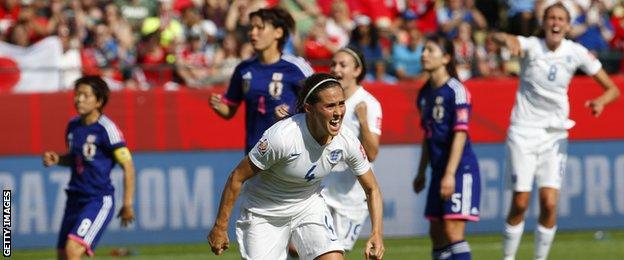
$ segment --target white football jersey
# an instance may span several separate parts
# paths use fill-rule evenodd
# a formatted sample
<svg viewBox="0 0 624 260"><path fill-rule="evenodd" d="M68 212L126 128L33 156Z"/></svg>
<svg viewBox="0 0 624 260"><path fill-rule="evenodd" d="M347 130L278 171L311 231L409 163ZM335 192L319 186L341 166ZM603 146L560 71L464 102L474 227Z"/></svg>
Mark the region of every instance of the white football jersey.
<svg viewBox="0 0 624 260"><path fill-rule="evenodd" d="M574 126L574 122L568 118L569 114L568 90L569 84L575 72L579 68L589 75L595 75L602 67L600 62L584 47L570 40L564 39L559 47L554 52L548 49L544 40L536 37L527 37L517 36L524 54L521 64L520 86L516 94L516 102L512 112L511 123L515 125L544 128L548 127L562 129L569 129Z"/></svg>
<svg viewBox="0 0 624 260"><path fill-rule="evenodd" d="M322 192L323 197L328 205L335 208L349 210L354 209L367 210L367 205L365 201L366 197L364 192L361 186L346 164L342 163L335 167L331 175L324 180L325 186ZM362 87L359 87L352 96L345 101L346 112L344 117L343 126L352 131L356 136L360 137L360 124L355 113L355 107L361 102L365 102L367 106L367 120L370 131L375 134L381 135L382 111L381 106L375 97Z"/></svg>
<svg viewBox="0 0 624 260"><path fill-rule="evenodd" d="M347 129L342 127L338 135L333 138L330 143L322 146L313 138L308 129L305 118L306 114L297 114L287 119L281 120L266 130L262 138L249 153L249 157L252 163L262 170L245 184L242 207L250 211L261 215L278 217L293 216L306 210L316 200L320 200L321 180L331 172L332 168L341 162L345 162L349 167L353 169L352 173L358 175L366 173L370 168L366 155L357 137Z"/></svg>

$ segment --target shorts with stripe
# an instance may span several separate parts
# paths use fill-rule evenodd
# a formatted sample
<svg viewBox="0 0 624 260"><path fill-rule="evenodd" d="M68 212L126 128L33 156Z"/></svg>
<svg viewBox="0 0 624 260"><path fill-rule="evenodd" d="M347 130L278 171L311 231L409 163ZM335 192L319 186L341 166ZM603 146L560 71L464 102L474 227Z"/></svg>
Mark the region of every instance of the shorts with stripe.
<svg viewBox="0 0 624 260"><path fill-rule="evenodd" d="M108 195L100 197L91 197L87 198L74 195L68 194L64 215L58 239L57 248L63 251L68 239L74 240L82 245L87 249L86 253L90 256L92 256L97 243L101 237L112 218L114 213L114 200L112 195Z"/></svg>
<svg viewBox="0 0 624 260"><path fill-rule="evenodd" d="M443 200L440 195L440 186L444 171L433 171L426 204L425 217L430 220L455 219L471 221L478 221L480 208L480 175L477 160L471 160L471 163L462 163L459 165L455 175L455 191L449 200Z"/></svg>

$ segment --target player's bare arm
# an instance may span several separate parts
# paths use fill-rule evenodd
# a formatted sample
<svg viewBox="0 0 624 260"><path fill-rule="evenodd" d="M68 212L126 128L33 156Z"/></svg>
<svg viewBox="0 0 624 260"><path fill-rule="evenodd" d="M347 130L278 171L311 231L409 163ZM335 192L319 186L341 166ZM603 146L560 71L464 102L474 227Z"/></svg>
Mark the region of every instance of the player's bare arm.
<svg viewBox="0 0 624 260"><path fill-rule="evenodd" d="M226 104L223 100L223 96L221 94L213 93L212 92L210 99L210 105L213 110L221 117L227 120L231 119L236 113L238 106Z"/></svg>
<svg viewBox="0 0 624 260"><path fill-rule="evenodd" d="M117 149L113 152L116 161L122 168L124 172L124 187L123 204L117 216L117 217L121 218L121 226L126 227L134 221L135 216L133 206L134 202L135 186L135 169L131 155L131 154L127 147L122 147Z"/></svg>
<svg viewBox="0 0 624 260"><path fill-rule="evenodd" d="M379 142L380 136L371 132L368 121L368 112L367 107L365 102L361 102L355 106L355 113L358 119L360 126L360 140L365 151L369 161L372 162L376 159L379 151Z"/></svg>
<svg viewBox="0 0 624 260"><path fill-rule="evenodd" d="M516 36L505 33L500 32L494 34L493 37L494 42L501 46L503 46L507 48L512 56L522 56L522 51L519 40L516 37Z"/></svg>
<svg viewBox="0 0 624 260"><path fill-rule="evenodd" d="M593 76L593 79L600 84L600 85L604 90L603 94L593 100L589 100L585 102L585 106L591 109L593 116L597 117L601 114L605 106L610 103L614 101L619 97L620 93L619 89L609 77L605 71L602 68L597 74Z"/></svg>
<svg viewBox="0 0 624 260"><path fill-rule="evenodd" d="M223 251L229 248L229 239L227 233L227 229L233 206L240 193L243 183L261 170L251 162L248 156L245 156L230 175L226 183L222 194L217 216L215 223L207 238L212 251L215 255L219 255L223 253Z"/></svg>
<svg viewBox="0 0 624 260"><path fill-rule="evenodd" d="M467 133L463 131L456 131L454 134L450 153L448 162L445 171L444 175L441 181L441 188L440 193L442 198L446 200L450 199L455 190L455 173L457 172L457 168L460 162L466 141L467 137Z"/></svg>
<svg viewBox="0 0 624 260"><path fill-rule="evenodd" d="M365 253L366 259L382 259L385 249L383 242L383 226L382 222L383 216L383 206L381 193L374 175L370 168L365 174L359 176L358 179L366 195L371 224L371 234L366 244Z"/></svg>
<svg viewBox="0 0 624 260"><path fill-rule="evenodd" d="M421 156L419 164L418 171L416 178L414 179L413 186L414 192L418 194L419 193L424 189L426 181L426 170L429 163L429 151L426 137L423 137L423 139L421 147Z"/></svg>

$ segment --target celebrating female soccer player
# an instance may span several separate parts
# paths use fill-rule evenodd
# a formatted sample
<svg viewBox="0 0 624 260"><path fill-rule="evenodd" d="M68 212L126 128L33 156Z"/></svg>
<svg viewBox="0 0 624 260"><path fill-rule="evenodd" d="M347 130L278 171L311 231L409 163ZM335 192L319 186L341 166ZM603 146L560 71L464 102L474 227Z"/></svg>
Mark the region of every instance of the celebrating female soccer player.
<svg viewBox="0 0 624 260"><path fill-rule="evenodd" d="M428 162L431 166L432 174L427 199L425 215L430 221L430 235L432 242L432 259L471 259L470 247L464 237L466 221L477 221L479 217L480 177L477 160L470 143L467 132L471 107L469 91L458 81L453 56L454 52L452 43L439 36L426 41L422 56L423 69L429 75L429 79L419 93L417 104L421 112L422 126L425 132L422 147L421 158L417 176L414 181L414 189L417 194L425 187L425 173Z"/></svg>
<svg viewBox="0 0 624 260"><path fill-rule="evenodd" d="M369 163L358 139L351 132L341 128L345 107L345 96L338 80L329 74L314 74L305 81L304 88L299 94L297 109L300 113L280 121L268 129L248 155L244 157L231 174L224 189L216 221L208 237L213 252L218 255L229 246L227 228L232 208L244 182L250 180L245 186L241 212L236 225L236 231L242 257L246 259L285 259L287 254L287 245L290 238L302 259L343 259L343 249L336 236L331 215L320 193L321 187L321 179L331 172L332 167L340 163L346 163L357 177L366 194L372 227L371 236L366 244L365 255L370 258L381 259L385 251L382 238L382 204L381 195Z"/></svg>
<svg viewBox="0 0 624 260"><path fill-rule="evenodd" d="M382 113L380 103L368 92L362 86L358 85L364 77L366 72L365 60L359 51L347 47L334 54L331 70L332 74L338 78L344 90L346 99L345 103L344 126L353 132L360 141L368 158L372 162L377 156L381 131ZM334 167L331 174L325 180L325 189L321 192L328 205L334 221L335 232L344 249L348 251L352 249L355 242L368 215L366 204L366 197L356 178L346 164L341 164Z"/></svg>
<svg viewBox="0 0 624 260"><path fill-rule="evenodd" d="M524 214L527 209L534 178L539 190L540 211L538 225L535 232L535 252L534 259L546 259L556 231L556 207L567 158L567 141L568 131L575 123L569 119L569 106L567 93L570 81L578 67L591 76L605 89L603 94L595 99L586 101L586 105L596 117L601 114L605 106L617 98L619 91L602 68L600 62L590 54L585 47L564 38L570 29L570 14L564 5L558 2L545 9L542 24L542 30L537 37L523 37L499 33L494 36L495 41L509 48L513 55L522 56L521 63L520 85L518 89L506 141L506 171L510 186L514 191L510 210L505 225L504 253L505 259L514 259L524 228Z"/></svg>
<svg viewBox="0 0 624 260"><path fill-rule="evenodd" d="M298 92L300 88L299 83L313 72L310 66L302 58L280 53L296 23L288 12L279 8L271 9L261 9L249 15L251 26L248 36L257 55L243 62L237 66L232 76L228 90L224 97L219 94L212 94L210 101L212 109L220 116L225 119L232 119L242 101L246 102L246 139L245 154L247 154L262 135L276 120L293 113Z"/></svg>
<svg viewBox="0 0 624 260"><path fill-rule="evenodd" d="M97 244L114 213L114 189L109 175L116 162L124 169L124 190L123 205L118 215L121 219L122 226L126 226L134 220L134 213L133 208L135 172L130 152L126 146L122 133L111 120L101 113L109 98L109 89L106 83L100 78L96 76L88 76L76 80L74 91L74 104L79 115L69 121L66 132L66 141L69 152L63 155L48 151L43 154L43 163L47 167L57 164L71 168L71 177L67 191L67 201L57 246L59 259L78 259L85 253L91 257Z"/></svg>

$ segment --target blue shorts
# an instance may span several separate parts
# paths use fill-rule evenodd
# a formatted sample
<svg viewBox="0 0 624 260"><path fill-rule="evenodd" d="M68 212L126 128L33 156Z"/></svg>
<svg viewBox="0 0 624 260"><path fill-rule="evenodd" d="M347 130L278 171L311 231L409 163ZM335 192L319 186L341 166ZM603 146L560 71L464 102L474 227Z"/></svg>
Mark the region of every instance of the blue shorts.
<svg viewBox="0 0 624 260"><path fill-rule="evenodd" d="M114 213L114 200L112 195L108 195L101 197L86 198L68 194L64 215L58 239L57 249L61 250L65 250L65 246L68 239L74 240L84 246L87 250L87 255L92 256L95 248L104 231L112 218Z"/></svg>
<svg viewBox="0 0 624 260"><path fill-rule="evenodd" d="M442 200L440 194L440 184L445 170L437 171L433 171L427 198L425 213L425 217L430 220L455 219L473 221L479 221L480 201L480 175L478 165L476 162L465 164L460 164L455 175L455 191L449 200Z"/></svg>

